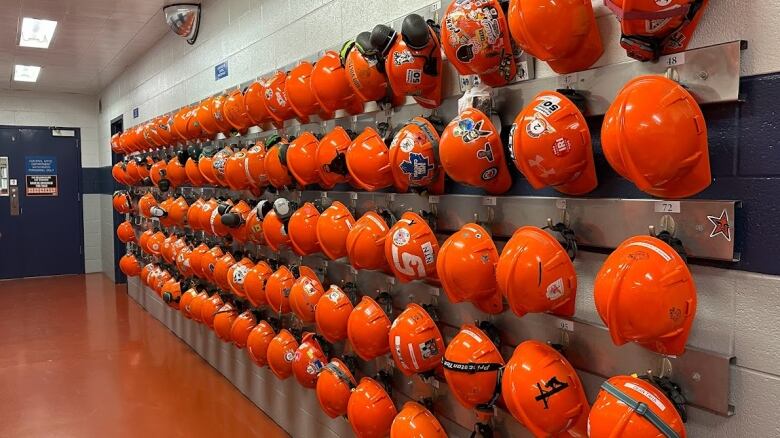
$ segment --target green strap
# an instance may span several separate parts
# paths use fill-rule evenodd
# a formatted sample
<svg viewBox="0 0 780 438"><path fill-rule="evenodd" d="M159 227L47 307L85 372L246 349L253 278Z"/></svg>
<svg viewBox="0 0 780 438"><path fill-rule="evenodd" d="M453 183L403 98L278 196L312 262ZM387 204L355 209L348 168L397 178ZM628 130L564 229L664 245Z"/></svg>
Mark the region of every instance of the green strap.
<svg viewBox="0 0 780 438"><path fill-rule="evenodd" d="M654 426L667 438L680 438L678 434L655 413L651 410L647 404L637 401L619 389L615 386L608 382L604 382L601 387L604 391L613 396L650 422Z"/></svg>

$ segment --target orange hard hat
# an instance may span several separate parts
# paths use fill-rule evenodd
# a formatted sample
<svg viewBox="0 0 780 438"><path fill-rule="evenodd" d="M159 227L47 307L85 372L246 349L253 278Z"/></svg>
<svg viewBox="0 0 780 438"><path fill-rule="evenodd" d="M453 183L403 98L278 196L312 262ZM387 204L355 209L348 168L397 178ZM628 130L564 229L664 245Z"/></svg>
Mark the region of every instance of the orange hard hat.
<svg viewBox="0 0 780 438"><path fill-rule="evenodd" d="M166 175L172 187L179 187L187 184L189 181L184 164L180 162L179 158L176 155L167 162L166 169Z"/></svg>
<svg viewBox="0 0 780 438"><path fill-rule="evenodd" d="M272 120L265 102L265 93L266 87L264 81L256 81L248 87L244 94L244 99L246 112L253 124L262 127L263 124Z"/></svg>
<svg viewBox="0 0 780 438"><path fill-rule="evenodd" d="M389 159L395 187L397 192L407 192L411 190L426 190L433 194L441 194L444 190L444 173L441 168L438 157L440 139L438 130L428 119L421 117L416 117L397 132L389 148Z"/></svg>
<svg viewBox="0 0 780 438"><path fill-rule="evenodd" d="M201 154L197 161L198 170L199 170L202 176L209 184L214 185L219 185L215 172L213 164L213 157L216 152L212 149L204 149Z"/></svg>
<svg viewBox="0 0 780 438"><path fill-rule="evenodd" d="M181 195L176 198L169 197L164 208L166 213L165 216L160 218L160 222L166 227L175 226L183 226L189 209L186 199Z"/></svg>
<svg viewBox="0 0 780 438"><path fill-rule="evenodd" d="M124 147L124 138L120 136L123 134L118 132L113 134L110 140L112 152L119 154L127 152Z"/></svg>
<svg viewBox="0 0 780 438"><path fill-rule="evenodd" d="M219 185L223 186L228 186L227 181L225 175L225 167L230 156L234 154L233 150L230 146L226 146L214 154L213 158L211 163L214 169L214 175Z"/></svg>
<svg viewBox="0 0 780 438"><path fill-rule="evenodd" d="M277 313L288 313L292 310L290 306L289 295L292 287L296 280L301 277L317 278L316 273L310 268L306 266L299 266L295 265L289 267L282 265L273 274L268 277L265 287L266 300L273 311Z"/></svg>
<svg viewBox="0 0 780 438"><path fill-rule="evenodd" d="M319 142L316 136L309 132L303 132L291 142L286 151L286 155L285 159L290 172L301 187L305 187L311 185L321 183L318 170L318 164L316 158L316 152Z"/></svg>
<svg viewBox="0 0 780 438"><path fill-rule="evenodd" d="M154 233L155 232L150 229L148 229L141 233L141 234L138 241L138 245L141 250L146 253L150 252L147 246L150 238Z"/></svg>
<svg viewBox="0 0 780 438"><path fill-rule="evenodd" d="M221 132L220 126L215 119L215 113L213 109L215 97L209 97L201 102L198 107L197 113L195 116L200 127L206 136L212 136L220 132Z"/></svg>
<svg viewBox="0 0 780 438"><path fill-rule="evenodd" d="M684 423L687 418L683 405L672 401L662 386L657 386L654 382L663 380L657 378L641 376L614 376L603 383L589 414L587 427L590 438L654 438L658 437L675 438L685 438L687 434ZM673 392L680 391L674 387Z"/></svg>
<svg viewBox="0 0 780 438"><path fill-rule="evenodd" d="M349 232L347 236L346 247L350 262L353 267L357 269L378 270L388 268L388 263L384 252L385 239L389 231L389 227L383 214L388 216L388 219L392 219L390 212L386 211L380 213L372 211L368 211L356 222L354 226Z"/></svg>
<svg viewBox="0 0 780 438"><path fill-rule="evenodd" d="M479 2L468 0L450 3L442 20L441 29L442 48L447 57L461 76L477 74L483 82L492 87L502 86L512 81L517 73L508 23L502 7L498 0L490 0Z"/></svg>
<svg viewBox="0 0 780 438"><path fill-rule="evenodd" d="M194 231L198 231L202 229L200 222L200 214L203 208L204 201L202 198L198 198L190 205L187 211L186 216L186 222L189 228L190 228Z"/></svg>
<svg viewBox="0 0 780 438"><path fill-rule="evenodd" d="M204 278L203 267L203 256L211 249L204 243L202 242L193 249L189 257L190 261L190 267L194 275L200 278Z"/></svg>
<svg viewBox="0 0 780 438"><path fill-rule="evenodd" d="M120 241L124 243L135 242L136 240L135 232L131 222L125 221L118 226L117 231L117 235Z"/></svg>
<svg viewBox="0 0 780 438"><path fill-rule="evenodd" d="M229 269L237 262L232 252L226 251L222 256L217 259L213 273L214 282L224 291L229 291L230 287L227 276Z"/></svg>
<svg viewBox="0 0 780 438"><path fill-rule="evenodd" d="M205 302L209 297L205 290L200 290L196 295L190 302L186 310L194 321L202 323L203 322L201 313L202 307Z"/></svg>
<svg viewBox="0 0 780 438"><path fill-rule="evenodd" d="M659 239L648 236L636 236L628 239L609 255L596 277L594 284L594 300L600 316L609 329L613 341L617 346L633 341L653 351L667 355L679 355L683 353L696 314L697 294L694 280L684 260L671 246Z"/></svg>
<svg viewBox="0 0 780 438"><path fill-rule="evenodd" d="M321 371L317 380L316 387L316 394L322 410L331 418L336 418L347 414L347 406L353 389L357 387L357 383L353 375L350 371L346 364L337 358L333 358Z"/></svg>
<svg viewBox="0 0 780 438"><path fill-rule="evenodd" d="M288 235L284 225L279 218L275 211L271 211L264 216L262 223L262 227L265 241L271 249L277 252L282 245L289 245L290 241L289 235Z"/></svg>
<svg viewBox="0 0 780 438"><path fill-rule="evenodd" d="M185 163L185 172L189 181L196 187L200 187L208 182L205 177L201 173L199 168L197 158L189 157Z"/></svg>
<svg viewBox="0 0 780 438"><path fill-rule="evenodd" d="M192 277L194 274L191 264L191 257L194 249L185 242L185 246L181 248L176 256L176 266L180 273L185 277Z"/></svg>
<svg viewBox="0 0 780 438"><path fill-rule="evenodd" d="M396 94L413 96L417 103L426 108L432 109L437 107L441 104L443 79L442 70L441 45L436 31L432 22L426 22L424 18L417 14L410 14L404 18L400 35L386 25L378 25L373 29L371 37L372 44L385 58L385 68L391 88Z"/></svg>
<svg viewBox="0 0 780 438"><path fill-rule="evenodd" d="M508 302L510 308L517 316L523 316L527 313L549 312L556 315L572 317L574 313L577 284L577 278L573 263L563 246L551 235L539 228L531 226L525 226L516 230L501 252L496 269L496 276L499 289Z"/></svg>
<svg viewBox="0 0 780 438"><path fill-rule="evenodd" d="M269 183L268 177L265 166L266 147L261 141L249 147L246 153L245 171L249 179L250 186L257 188L261 188L266 187Z"/></svg>
<svg viewBox="0 0 780 438"><path fill-rule="evenodd" d="M173 119L172 131L175 135L180 141L186 141L196 137L190 137L187 129L188 119L191 115L189 107L183 107L174 114Z"/></svg>
<svg viewBox="0 0 780 438"><path fill-rule="evenodd" d="M227 95L220 95L213 98L211 105L211 111L214 118L216 122L219 127L220 132L229 133L233 129L231 125L226 118L224 114L224 106L227 100Z"/></svg>
<svg viewBox="0 0 780 438"><path fill-rule="evenodd" d="M139 156L131 156L127 158L127 162L125 165L124 170L130 185L135 185L140 183L143 178L138 167L143 165Z"/></svg>
<svg viewBox="0 0 780 438"><path fill-rule="evenodd" d="M635 184L640 190L653 196L664 198L685 198L696 194L707 188L712 182L708 145L707 127L702 111L692 95L676 82L661 76L641 76L630 81L624 86L606 113L601 133L604 155L615 171ZM647 148L650 143L655 148Z"/></svg>
<svg viewBox="0 0 780 438"><path fill-rule="evenodd" d="M217 310L214 317L213 329L219 339L225 342L231 342L231 329L238 316L238 313L233 303L227 302Z"/></svg>
<svg viewBox="0 0 780 438"><path fill-rule="evenodd" d="M363 112L363 101L356 95L351 87L338 53L329 49L315 64L310 78L311 90L322 110L328 113L332 113L340 109L344 109L349 113L355 115Z"/></svg>
<svg viewBox="0 0 780 438"><path fill-rule="evenodd" d="M319 373L325 366L328 360L319 342L313 333L306 333L303 337L301 342L295 352L292 364L293 375L304 388L315 389Z"/></svg>
<svg viewBox="0 0 780 438"><path fill-rule="evenodd" d="M151 255L160 256L165 240L167 236L161 231L157 231L149 237L146 248L147 247L148 251Z"/></svg>
<svg viewBox="0 0 780 438"><path fill-rule="evenodd" d="M303 61L291 70L288 75L285 84L285 88L290 105L301 123L308 123L310 116L317 114L324 120L332 119L333 115L322 110L311 88L311 75L314 68L313 64L307 61Z"/></svg>
<svg viewBox="0 0 780 438"><path fill-rule="evenodd" d="M547 62L556 73L563 74L571 73L588 69L601 57L603 50L599 29L590 0L511 0L507 15L512 37L519 47L530 55ZM557 23L552 30L550 23Z"/></svg>
<svg viewBox="0 0 780 438"><path fill-rule="evenodd" d="M112 176L116 182L125 185L134 185L129 174L128 176L126 169L126 164L121 161L115 164L112 168Z"/></svg>
<svg viewBox="0 0 780 438"><path fill-rule="evenodd" d="M353 41L347 41L343 46L340 53L342 63L345 67L345 72L352 90L365 102L386 100L392 92L385 71L385 66L383 60L374 54L370 42L370 32L363 32Z"/></svg>
<svg viewBox="0 0 780 438"><path fill-rule="evenodd" d="M210 214L206 220L207 226L205 227L205 231L216 236L224 237L229 234L229 228L221 221L222 214L221 212L232 206L232 201L229 199L223 202L218 202L216 208L210 209Z"/></svg>
<svg viewBox="0 0 780 438"><path fill-rule="evenodd" d="M320 214L316 224L316 235L321 251L332 260L336 260L345 257L347 254L346 244L348 235L355 223L355 219L350 211L345 205L335 200L331 205Z"/></svg>
<svg viewBox="0 0 780 438"><path fill-rule="evenodd" d="M293 181L292 176L286 163L286 153L289 146L288 142L277 137L278 141L274 142L268 142L267 145L273 144L266 152L264 159L264 165L268 180L272 186L278 189L283 189L292 186Z"/></svg>
<svg viewBox="0 0 780 438"><path fill-rule="evenodd" d="M518 345L506 366L502 378L502 392L505 405L514 418L521 422L536 438L566 435L588 437L586 430L589 406L582 384L575 370L563 356L547 344L532 339Z"/></svg>
<svg viewBox="0 0 780 438"><path fill-rule="evenodd" d="M370 377L363 377L349 399L347 407L347 418L357 438L380 438L388 436L393 420L397 414L393 401L380 383Z"/></svg>
<svg viewBox="0 0 780 438"><path fill-rule="evenodd" d="M474 108L468 108L452 121L447 126L441 137L439 152L442 166L447 174L455 181L466 185L481 188L490 194L501 194L509 190L512 184L511 178L504 155L503 144L491 120L482 112Z"/></svg>
<svg viewBox="0 0 780 438"><path fill-rule="evenodd" d="M348 170L346 166L346 153L353 140L354 134L340 126L337 126L322 138L319 142L317 147L315 160L318 166L318 171L319 179L324 187L332 187L340 183L348 182L350 178Z"/></svg>
<svg viewBox="0 0 780 438"><path fill-rule="evenodd" d="M407 402L393 420L390 432L390 438L447 438L448 436L446 432L435 416L427 409L418 403L414 402Z"/></svg>
<svg viewBox="0 0 780 438"><path fill-rule="evenodd" d="M274 120L276 127L281 127L284 121L294 118L296 115L286 95L285 84L287 76L283 71L278 71L266 80L266 85L264 93L265 104L270 116Z"/></svg>
<svg viewBox="0 0 780 438"><path fill-rule="evenodd" d="M150 178L153 184L157 187L161 189L161 191L167 191L170 187L170 182L167 177L167 162L164 160L158 160L151 166L150 171Z"/></svg>
<svg viewBox="0 0 780 438"><path fill-rule="evenodd" d="M162 289L168 281L172 278L172 274L166 269L159 267L149 278L150 286L162 299Z"/></svg>
<svg viewBox="0 0 780 438"><path fill-rule="evenodd" d="M345 155L346 163L353 184L364 190L375 191L390 187L393 183L393 178L390 166L388 145L375 129L367 127L361 134L357 136L348 149Z"/></svg>
<svg viewBox="0 0 780 438"><path fill-rule="evenodd" d="M133 209L132 204L132 200L130 196L127 191L116 191L112 196L112 203L114 210L121 214L125 214L130 213Z"/></svg>
<svg viewBox="0 0 780 438"><path fill-rule="evenodd" d="M224 211L221 215L220 220L224 226L228 227L228 231L235 241L242 242L247 242L249 239L249 235L250 231L247 222L247 220L252 209L247 202L243 200L239 200L235 205L225 205Z"/></svg>
<svg viewBox="0 0 780 438"><path fill-rule="evenodd" d="M214 323L217 313L225 304L221 297L217 292L203 301L200 310L201 321L212 330L214 327Z"/></svg>
<svg viewBox="0 0 780 438"><path fill-rule="evenodd" d="M336 285L331 285L329 289L320 297L315 308L315 319L317 331L327 340L332 343L339 342L347 337L347 330L348 318L353 310L353 306L350 299L343 290Z"/></svg>
<svg viewBox="0 0 780 438"><path fill-rule="evenodd" d="M174 251L174 243L177 239L177 236L175 234L171 234L164 239L161 251L161 255L165 262L170 264L174 263L175 258Z"/></svg>
<svg viewBox="0 0 780 438"><path fill-rule="evenodd" d="M145 265L144 265L141 270L139 274L140 279L142 283L148 286L149 285L148 280L148 278L152 270L156 268L155 264L149 263Z"/></svg>
<svg viewBox="0 0 780 438"><path fill-rule="evenodd" d="M195 287L191 287L183 293L179 301L179 309L184 317L188 319L192 319L191 310L190 312L192 302L198 294L198 292Z"/></svg>
<svg viewBox="0 0 780 438"><path fill-rule="evenodd" d="M168 306L175 309L179 310L179 303L182 293L181 287L181 283L175 278L170 278L162 287L160 293L163 300Z"/></svg>
<svg viewBox="0 0 780 438"><path fill-rule="evenodd" d="M291 215L287 224L287 230L292 248L295 253L302 256L310 255L320 251L320 246L317 237L316 227L320 216L320 210L312 203L306 202Z"/></svg>
<svg viewBox="0 0 780 438"><path fill-rule="evenodd" d="M244 257L229 268L226 275L230 291L236 296L240 298L246 297L246 294L244 290L244 284L250 269L254 267L252 260L247 257Z"/></svg>
<svg viewBox="0 0 780 438"><path fill-rule="evenodd" d="M562 94L552 91L543 91L535 97L533 101L520 112L515 120L509 139L509 153L515 164L536 190L550 186L562 193L572 195L581 195L592 191L598 185L593 157L590 132L584 117L574 103Z"/></svg>
<svg viewBox="0 0 780 438"><path fill-rule="evenodd" d="M450 390L458 402L465 407L472 410L477 409L482 410L493 406L500 395L500 375L505 363L500 351L487 334L475 325L466 323L447 346L442 363L444 370L444 376Z"/></svg>
<svg viewBox="0 0 780 438"><path fill-rule="evenodd" d="M319 300L325 292L321 283L317 278L313 278L306 276L300 276L293 284L289 293L289 302L293 313L304 323L310 323L315 321L315 309Z"/></svg>
<svg viewBox="0 0 780 438"><path fill-rule="evenodd" d="M141 272L142 268L141 264L133 254L129 253L121 257L119 264L120 269L125 275L129 277L133 277L138 276Z"/></svg>
<svg viewBox="0 0 780 438"><path fill-rule="evenodd" d="M347 333L351 344L356 354L365 361L387 354L390 350L389 337L391 322L385 310L371 297L364 295L359 303L349 315L347 323Z"/></svg>
<svg viewBox="0 0 780 438"><path fill-rule="evenodd" d="M246 297L254 307L260 307L267 304L265 289L266 281L274 272L270 265L265 261L258 261L246 274L243 286Z"/></svg>
<svg viewBox="0 0 780 438"><path fill-rule="evenodd" d="M271 342L275 337L276 335L272 326L264 320L262 320L252 328L247 339L247 345L246 345L249 357L255 364L262 367L267 365L267 353Z"/></svg>
<svg viewBox="0 0 780 438"><path fill-rule="evenodd" d="M200 208L196 210L190 215L191 211L188 211L188 219L189 223L194 229L211 232L211 218L212 212L218 208L218 204L216 199L212 197L208 200L200 203ZM199 204L196 203L192 205Z"/></svg>
<svg viewBox="0 0 780 438"><path fill-rule="evenodd" d="M385 240L385 254L393 274L402 282L408 282L413 280L432 279L438 279L436 269L436 259L439 249L439 245L435 234L426 220L416 213L412 212L406 212L402 216L388 232L388 236Z"/></svg>
<svg viewBox="0 0 780 438"><path fill-rule="evenodd" d="M225 255L225 254L220 246L214 246L204 253L201 257L201 268L205 278L211 282L216 283L214 276L214 271L215 271L218 259Z"/></svg>
<svg viewBox="0 0 780 438"><path fill-rule="evenodd" d="M421 306L415 303L409 303L406 308L392 323L389 334L389 341L393 358L397 367L407 376L417 373L424 373L432 371L440 367L445 348L442 336L435 322L426 310Z"/></svg>
<svg viewBox="0 0 780 438"><path fill-rule="evenodd" d="M254 124L248 113L246 106L245 98L241 89L235 89L226 98L223 105L223 114L226 121L237 131L244 131Z"/></svg>
<svg viewBox="0 0 780 438"><path fill-rule="evenodd" d="M240 150L228 157L225 163L224 173L227 184L232 190L244 190L250 188L250 177L246 167L247 153L245 150Z"/></svg>
<svg viewBox="0 0 780 438"><path fill-rule="evenodd" d="M292 375L292 362L299 344L293 335L285 329L282 329L271 341L267 348L266 355L268 365L271 370L278 379L284 380L288 378Z"/></svg>
<svg viewBox="0 0 780 438"><path fill-rule="evenodd" d="M469 301L476 307L482 311L491 314L500 314L503 310L503 301L496 280L496 268L499 258L497 249L489 233L479 225L472 223L468 223L444 242L437 257L437 272L445 292L450 301L454 303Z"/></svg>
<svg viewBox="0 0 780 438"><path fill-rule="evenodd" d="M621 45L630 57L643 61L654 60L662 56L680 52L686 49L700 20L709 0L665 0L661 1L639 0L605 0L605 5L613 11L621 26Z"/></svg>
<svg viewBox="0 0 780 438"><path fill-rule="evenodd" d="M230 329L230 334L229 338L236 347L241 349L246 347L250 333L258 322L254 314L251 310L247 310L238 315L235 319Z"/></svg>

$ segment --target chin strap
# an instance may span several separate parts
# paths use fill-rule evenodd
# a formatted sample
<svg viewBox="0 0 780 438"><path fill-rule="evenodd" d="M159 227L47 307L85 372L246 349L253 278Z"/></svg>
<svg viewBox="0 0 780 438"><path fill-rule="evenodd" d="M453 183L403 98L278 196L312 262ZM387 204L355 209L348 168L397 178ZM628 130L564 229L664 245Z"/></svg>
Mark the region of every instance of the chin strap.
<svg viewBox="0 0 780 438"><path fill-rule="evenodd" d="M601 387L605 391L627 406L639 415L647 420L667 438L680 438L680 436L654 412L650 408L647 404L635 400L630 396L619 389L615 386L608 382L604 382Z"/></svg>

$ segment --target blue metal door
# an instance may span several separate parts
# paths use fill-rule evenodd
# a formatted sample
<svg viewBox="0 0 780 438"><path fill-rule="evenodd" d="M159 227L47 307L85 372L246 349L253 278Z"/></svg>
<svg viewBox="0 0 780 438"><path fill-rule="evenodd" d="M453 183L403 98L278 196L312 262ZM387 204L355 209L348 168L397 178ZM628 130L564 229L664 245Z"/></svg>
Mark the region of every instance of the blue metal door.
<svg viewBox="0 0 780 438"><path fill-rule="evenodd" d="M12 127L0 126L0 279L32 277L84 273L83 246L83 215L81 195L81 161L78 129L59 129L32 127Z"/></svg>

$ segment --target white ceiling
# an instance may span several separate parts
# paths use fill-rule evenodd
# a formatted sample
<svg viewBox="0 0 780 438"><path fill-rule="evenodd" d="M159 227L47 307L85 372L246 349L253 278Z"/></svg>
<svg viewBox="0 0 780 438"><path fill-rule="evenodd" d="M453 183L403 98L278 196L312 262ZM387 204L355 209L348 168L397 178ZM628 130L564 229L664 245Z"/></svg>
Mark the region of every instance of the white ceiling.
<svg viewBox="0 0 780 438"><path fill-rule="evenodd" d="M17 89L92 94L96 94L139 56L145 52L168 31L162 15L163 0L0 0L0 89ZM19 47L19 33L23 16L59 21L49 49L42 49ZM42 69L37 83L14 82L12 78L14 64L39 65Z"/></svg>

